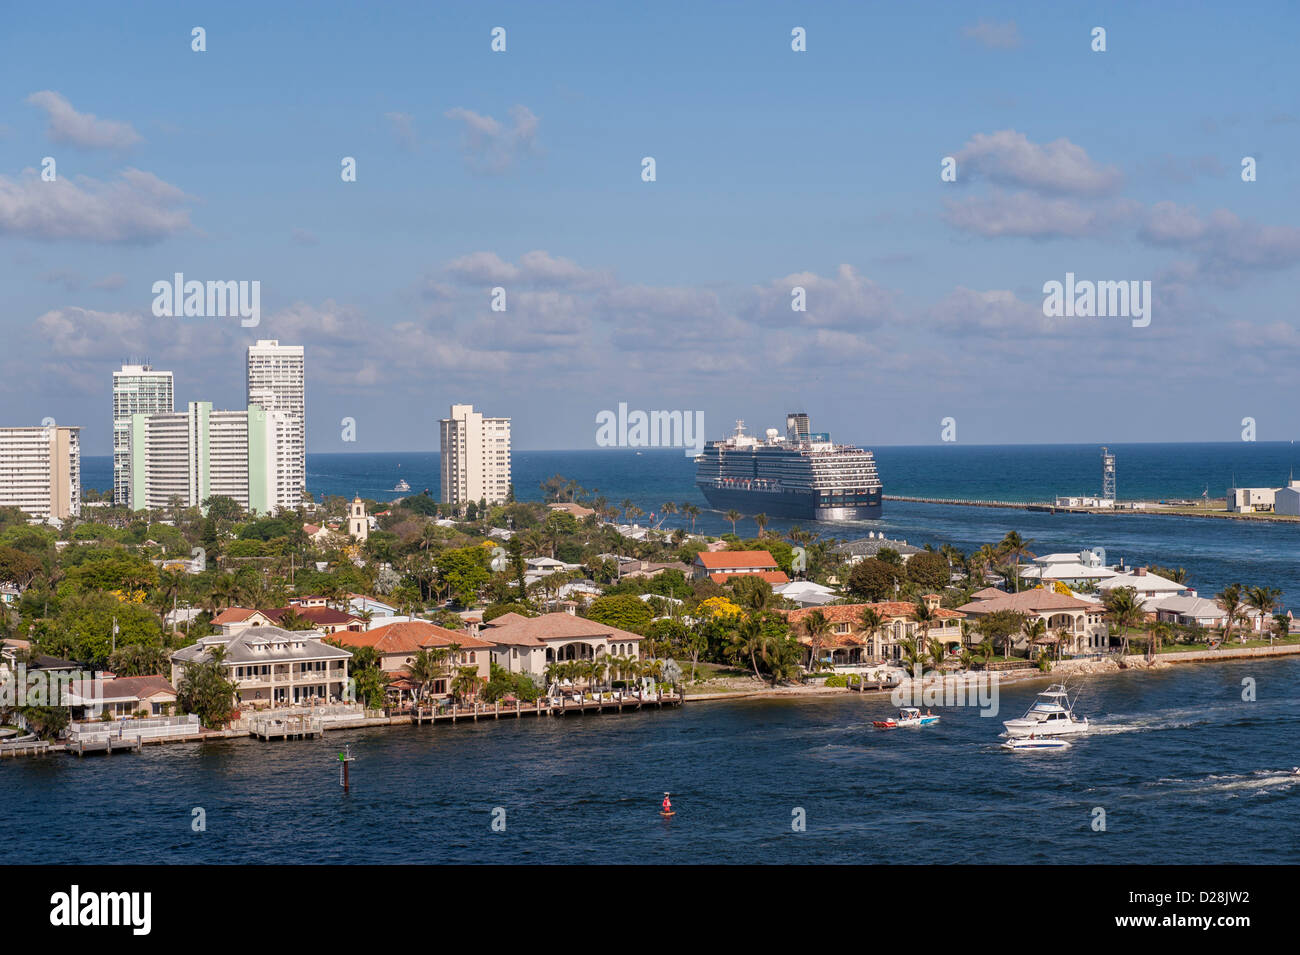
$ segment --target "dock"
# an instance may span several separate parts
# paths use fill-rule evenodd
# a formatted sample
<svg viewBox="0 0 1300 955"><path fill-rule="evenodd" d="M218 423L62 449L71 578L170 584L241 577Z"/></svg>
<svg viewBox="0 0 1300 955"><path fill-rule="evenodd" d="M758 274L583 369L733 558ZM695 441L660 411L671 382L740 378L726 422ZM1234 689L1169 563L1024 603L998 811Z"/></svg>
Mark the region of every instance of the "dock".
<svg viewBox="0 0 1300 955"><path fill-rule="evenodd" d="M290 714L275 715L276 710L256 715L239 727L222 730L203 730L194 716L182 719L129 721L120 729L84 728L65 742L27 740L20 742L0 742L0 757L34 756L55 753L66 753L79 756L131 752L139 753L146 745L248 738L270 741L322 738L327 731L401 725L445 724L492 719L613 713L654 708L679 707L685 703L682 694L659 694L643 697L632 695L588 700L540 699L534 703L427 704L422 706L329 720L318 716ZM154 733L127 732L136 729L130 724L149 722L167 725L152 727Z"/></svg>
<svg viewBox="0 0 1300 955"><path fill-rule="evenodd" d="M558 705L542 698L531 704L516 700L513 704L475 704L468 706L453 705L442 707L426 705L412 708L410 718L411 724L420 725L427 723L448 722L452 724L465 720L476 721L481 719L521 718L525 716L562 716L577 714L613 712L681 706L684 700L681 695L661 694L643 699L635 696L610 699L573 701L562 699Z"/></svg>

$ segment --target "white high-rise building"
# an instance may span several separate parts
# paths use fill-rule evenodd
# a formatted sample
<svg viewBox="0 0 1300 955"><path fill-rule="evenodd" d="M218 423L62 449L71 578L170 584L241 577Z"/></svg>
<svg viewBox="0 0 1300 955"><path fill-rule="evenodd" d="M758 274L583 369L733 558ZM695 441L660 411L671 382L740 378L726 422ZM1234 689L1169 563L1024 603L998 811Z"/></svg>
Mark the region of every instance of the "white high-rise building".
<svg viewBox="0 0 1300 955"><path fill-rule="evenodd" d="M132 414L170 413L174 411L174 384L173 373L169 371L156 371L148 364L123 364L121 369L113 372L113 460L114 474L113 503L128 504L130 491L130 428Z"/></svg>
<svg viewBox="0 0 1300 955"><path fill-rule="evenodd" d="M131 463L130 507L134 510L169 507L174 501L185 507L198 506L212 496L230 497L251 513L272 514L292 490L281 485L277 464L280 446L293 438L293 424L284 414L268 413L255 404L246 411L214 410L210 402L191 402L185 412L132 415L129 444Z"/></svg>
<svg viewBox="0 0 1300 955"><path fill-rule="evenodd" d="M278 340L259 340L247 349L247 400L249 407L257 405L270 414L283 416L287 424L285 439L276 445L275 480L281 496L275 503L279 507L298 509L305 485L305 366L303 346L281 345Z"/></svg>
<svg viewBox="0 0 1300 955"><path fill-rule="evenodd" d="M461 504L483 500L490 504L504 503L507 499L511 482L511 419L504 417L487 417L473 410L472 405L452 405L449 417L440 420L441 456L441 500L446 503Z"/></svg>
<svg viewBox="0 0 1300 955"><path fill-rule="evenodd" d="M81 494L80 427L0 427L0 506L17 507L30 517L46 521L60 521L80 515Z"/></svg>

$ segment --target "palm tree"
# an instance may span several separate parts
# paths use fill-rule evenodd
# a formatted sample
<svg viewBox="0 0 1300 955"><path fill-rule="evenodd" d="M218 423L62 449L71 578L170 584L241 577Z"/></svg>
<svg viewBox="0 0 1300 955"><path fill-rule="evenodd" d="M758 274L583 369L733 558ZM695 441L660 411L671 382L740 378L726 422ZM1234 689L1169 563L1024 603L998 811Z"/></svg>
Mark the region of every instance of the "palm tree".
<svg viewBox="0 0 1300 955"><path fill-rule="evenodd" d="M815 672L821 669L821 662L820 652L830 631L831 625L829 620L820 609L814 609L802 620L802 625L809 639L810 653L810 669Z"/></svg>
<svg viewBox="0 0 1300 955"><path fill-rule="evenodd" d="M1148 663L1153 662L1164 641L1169 638L1171 630L1168 624L1163 622L1154 622L1147 627L1148 634L1146 656Z"/></svg>
<svg viewBox="0 0 1300 955"><path fill-rule="evenodd" d="M769 522L768 516L764 513L760 513L752 517L758 529L758 536L760 539L764 536L766 527Z"/></svg>
<svg viewBox="0 0 1300 955"><path fill-rule="evenodd" d="M759 654L765 651L766 638L757 619L753 617L745 617L733 635L733 640L739 653L749 657L755 677L761 680L761 675L757 661Z"/></svg>
<svg viewBox="0 0 1300 955"><path fill-rule="evenodd" d="M1046 635L1047 629L1046 622L1040 618L1036 618L1031 622L1027 622L1023 629L1027 642L1028 647L1032 650L1036 640Z"/></svg>
<svg viewBox="0 0 1300 955"><path fill-rule="evenodd" d="M936 639L930 639L927 645L927 660L931 668L935 671L942 671L947 659L946 649L943 643Z"/></svg>
<svg viewBox="0 0 1300 955"><path fill-rule="evenodd" d="M443 676L443 666L427 648L417 651L408 667L409 675L408 679L416 686L416 694L417 702L422 702L425 697L428 686Z"/></svg>
<svg viewBox="0 0 1300 955"><path fill-rule="evenodd" d="M885 619L874 606L866 605L859 614L859 624L861 629L867 633L874 645L885 626ZM883 657L883 646L875 646L875 649L879 651L878 656Z"/></svg>
<svg viewBox="0 0 1300 955"><path fill-rule="evenodd" d="M1277 588L1257 586L1247 588L1243 598L1246 605L1259 614L1261 630L1268 629L1265 618L1269 617L1277 610L1282 591Z"/></svg>
<svg viewBox="0 0 1300 955"><path fill-rule="evenodd" d="M675 515L678 510L677 505L673 502L669 501L664 503L661 507L661 517L659 523L662 524L665 517Z"/></svg>
<svg viewBox="0 0 1300 955"><path fill-rule="evenodd" d="M1223 591L1216 595L1216 599L1224 610L1225 620L1223 634L1223 640L1225 644L1230 637L1233 625L1241 616L1243 604L1243 589L1241 583L1232 583L1224 587Z"/></svg>
<svg viewBox="0 0 1300 955"><path fill-rule="evenodd" d="M1127 656L1129 648L1129 630L1141 624L1146 616L1134 587L1117 587L1110 590L1104 597L1105 615L1112 625L1122 631L1121 656Z"/></svg>
<svg viewBox="0 0 1300 955"><path fill-rule="evenodd" d="M1015 568L1012 572L1015 589L1018 593L1019 585L1019 577L1018 568L1022 560L1026 558L1032 558L1036 555L1027 548L1032 541L1025 541L1017 531L1008 531L998 546L998 550L1003 558L1011 561Z"/></svg>
<svg viewBox="0 0 1300 955"><path fill-rule="evenodd" d="M1273 617L1273 625L1269 632L1270 647L1273 643L1274 638L1285 640L1289 637L1291 618L1285 613L1275 613Z"/></svg>
<svg viewBox="0 0 1300 955"><path fill-rule="evenodd" d="M734 509L731 509L724 514L724 519L728 520L732 525L733 530L732 532L734 536L736 532L736 523L741 519L742 515Z"/></svg>
<svg viewBox="0 0 1300 955"><path fill-rule="evenodd" d="M694 504L687 503L682 506L681 511L690 517L691 525L691 533L693 534L695 530L695 522L700 513L700 509Z"/></svg>
<svg viewBox="0 0 1300 955"><path fill-rule="evenodd" d="M457 700L463 702L474 698L477 694L481 682L478 675L476 666L464 666L458 668L456 676L451 680L450 691Z"/></svg>

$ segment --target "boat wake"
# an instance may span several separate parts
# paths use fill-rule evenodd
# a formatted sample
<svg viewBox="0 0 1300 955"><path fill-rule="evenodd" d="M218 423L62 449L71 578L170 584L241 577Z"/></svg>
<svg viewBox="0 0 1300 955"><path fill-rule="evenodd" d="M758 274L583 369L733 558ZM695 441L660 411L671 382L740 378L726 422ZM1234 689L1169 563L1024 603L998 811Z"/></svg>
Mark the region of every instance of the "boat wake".
<svg viewBox="0 0 1300 955"><path fill-rule="evenodd" d="M1288 791L1300 785L1300 766L1282 770L1261 770L1240 774L1211 774L1199 779L1189 780L1165 777L1150 785L1187 795L1212 795L1221 794L1229 797L1271 795Z"/></svg>
<svg viewBox="0 0 1300 955"><path fill-rule="evenodd" d="M1225 706L1169 709L1145 714L1111 714L1098 721L1090 721L1089 735L1107 735L1125 733L1158 731L1180 729L1212 724L1224 724L1228 715L1240 715L1240 708Z"/></svg>

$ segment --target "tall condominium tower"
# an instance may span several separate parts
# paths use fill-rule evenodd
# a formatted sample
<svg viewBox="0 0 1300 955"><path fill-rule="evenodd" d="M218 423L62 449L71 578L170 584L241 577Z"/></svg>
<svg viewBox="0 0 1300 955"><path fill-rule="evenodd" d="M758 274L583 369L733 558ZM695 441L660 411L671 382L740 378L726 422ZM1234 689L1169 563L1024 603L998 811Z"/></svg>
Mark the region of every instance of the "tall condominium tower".
<svg viewBox="0 0 1300 955"><path fill-rule="evenodd" d="M303 346L280 345L279 340L260 340L248 347L247 362L248 381L247 400L249 406L257 405L269 414L284 416L287 426L286 439L276 445L275 484L280 488L281 498L274 502L278 506L293 509L300 507L302 492L305 486L305 370Z"/></svg>
<svg viewBox="0 0 1300 955"><path fill-rule="evenodd" d="M252 513L271 514L291 492L280 484L279 447L292 438L293 425L286 415L269 413L254 403L245 411L214 410L210 402L191 402L185 412L132 415L130 432L131 478L129 504L133 510L169 507L174 501L184 506L198 506L212 496L230 497Z"/></svg>
<svg viewBox="0 0 1300 955"><path fill-rule="evenodd" d="M81 493L80 427L35 426L31 427L0 427L0 506L17 507L31 517L46 521L66 519L80 515Z"/></svg>
<svg viewBox="0 0 1300 955"><path fill-rule="evenodd" d="M128 364L113 373L113 457L114 479L113 500L114 504L128 504L130 491L130 470L129 433L132 414L170 413L174 411L174 386L173 373L169 371L156 371L148 364Z"/></svg>
<svg viewBox="0 0 1300 955"><path fill-rule="evenodd" d="M441 501L459 505L484 499L490 504L503 503L507 498L511 481L511 419L503 417L486 417L468 405L451 405L449 417L440 420L441 452Z"/></svg>

